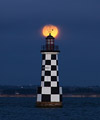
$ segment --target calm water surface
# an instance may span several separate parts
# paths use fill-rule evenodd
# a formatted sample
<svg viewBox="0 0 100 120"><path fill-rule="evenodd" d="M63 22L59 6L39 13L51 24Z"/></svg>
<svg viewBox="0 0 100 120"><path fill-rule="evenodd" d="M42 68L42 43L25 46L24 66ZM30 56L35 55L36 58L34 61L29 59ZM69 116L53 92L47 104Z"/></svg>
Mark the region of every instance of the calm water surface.
<svg viewBox="0 0 100 120"><path fill-rule="evenodd" d="M0 98L0 120L100 120L100 98L63 98L63 108L36 108L35 106L35 102L36 98Z"/></svg>

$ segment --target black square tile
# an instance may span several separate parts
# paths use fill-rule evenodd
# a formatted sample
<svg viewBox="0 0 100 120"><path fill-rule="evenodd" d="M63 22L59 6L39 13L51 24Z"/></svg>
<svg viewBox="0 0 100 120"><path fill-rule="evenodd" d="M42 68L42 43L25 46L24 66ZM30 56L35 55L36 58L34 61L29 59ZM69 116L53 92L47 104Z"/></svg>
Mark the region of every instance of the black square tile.
<svg viewBox="0 0 100 120"><path fill-rule="evenodd" d="M42 98L42 102L50 102L50 95L44 95L43 93Z"/></svg>
<svg viewBox="0 0 100 120"><path fill-rule="evenodd" d="M51 57L52 60L56 60L56 55L52 54Z"/></svg>
<svg viewBox="0 0 100 120"><path fill-rule="evenodd" d="M41 76L41 81L44 81L44 76Z"/></svg>
<svg viewBox="0 0 100 120"><path fill-rule="evenodd" d="M49 82L44 82L44 86L49 87L51 86L51 83Z"/></svg>
<svg viewBox="0 0 100 120"><path fill-rule="evenodd" d="M51 87L51 94L59 94L59 87Z"/></svg>
<svg viewBox="0 0 100 120"><path fill-rule="evenodd" d="M62 95L60 95L60 102L62 102Z"/></svg>
<svg viewBox="0 0 100 120"><path fill-rule="evenodd" d="M51 71L45 71L45 76L51 76Z"/></svg>
<svg viewBox="0 0 100 120"><path fill-rule="evenodd" d="M56 65L58 65L58 60L56 60Z"/></svg>
<svg viewBox="0 0 100 120"><path fill-rule="evenodd" d="M45 65L42 65L42 70L45 70Z"/></svg>
<svg viewBox="0 0 100 120"><path fill-rule="evenodd" d="M41 87L38 87L37 93L40 94L41 94Z"/></svg>
<svg viewBox="0 0 100 120"><path fill-rule="evenodd" d="M59 82L57 82L57 87L59 87Z"/></svg>
<svg viewBox="0 0 100 120"><path fill-rule="evenodd" d="M59 72L57 70L57 76L59 76Z"/></svg>
<svg viewBox="0 0 100 120"><path fill-rule="evenodd" d="M45 60L45 54L42 55L42 60Z"/></svg>
<svg viewBox="0 0 100 120"><path fill-rule="evenodd" d="M56 65L52 65L51 68L51 70L56 70Z"/></svg>
<svg viewBox="0 0 100 120"><path fill-rule="evenodd" d="M45 65L51 65L51 60L46 60L45 63Z"/></svg>
<svg viewBox="0 0 100 120"><path fill-rule="evenodd" d="M51 81L57 81L57 76L51 76Z"/></svg>

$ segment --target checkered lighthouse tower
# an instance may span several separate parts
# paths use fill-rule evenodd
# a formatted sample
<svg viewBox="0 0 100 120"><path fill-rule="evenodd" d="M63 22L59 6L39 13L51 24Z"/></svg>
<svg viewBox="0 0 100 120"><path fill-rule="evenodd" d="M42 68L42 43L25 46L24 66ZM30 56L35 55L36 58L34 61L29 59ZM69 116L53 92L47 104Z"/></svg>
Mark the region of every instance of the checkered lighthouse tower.
<svg viewBox="0 0 100 120"><path fill-rule="evenodd" d="M46 37L46 44L42 46L41 52L42 56L42 64L41 81L41 85L42 86L38 87L37 94L37 104L36 102L37 107L61 107L62 105L62 87L59 87L59 80L58 63L58 55L60 51L59 52L58 46L55 46L54 44L54 40L55 38L49 34L50 35Z"/></svg>

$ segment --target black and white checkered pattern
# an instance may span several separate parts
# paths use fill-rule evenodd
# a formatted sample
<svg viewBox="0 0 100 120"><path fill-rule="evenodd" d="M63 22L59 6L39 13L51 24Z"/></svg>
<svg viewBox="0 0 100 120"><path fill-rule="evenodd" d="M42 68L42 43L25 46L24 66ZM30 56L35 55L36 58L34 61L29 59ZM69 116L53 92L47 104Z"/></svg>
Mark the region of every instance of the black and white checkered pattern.
<svg viewBox="0 0 100 120"><path fill-rule="evenodd" d="M42 67L41 82L41 87L38 88L37 97L37 102L61 102L62 100L62 89L63 88L59 87L59 82L58 67L58 52L42 52Z"/></svg>

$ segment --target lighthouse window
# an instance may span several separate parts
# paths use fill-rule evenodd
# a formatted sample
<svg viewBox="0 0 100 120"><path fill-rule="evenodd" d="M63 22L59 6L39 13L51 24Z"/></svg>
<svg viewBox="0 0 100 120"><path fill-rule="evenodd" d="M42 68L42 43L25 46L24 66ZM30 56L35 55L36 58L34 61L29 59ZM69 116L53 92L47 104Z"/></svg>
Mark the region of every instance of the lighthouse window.
<svg viewBox="0 0 100 120"><path fill-rule="evenodd" d="M51 44L53 44L53 41L51 41Z"/></svg>
<svg viewBox="0 0 100 120"><path fill-rule="evenodd" d="M55 43L54 42L51 38L51 44Z"/></svg>
<svg viewBox="0 0 100 120"><path fill-rule="evenodd" d="M50 44L50 41L48 41L48 44Z"/></svg>

